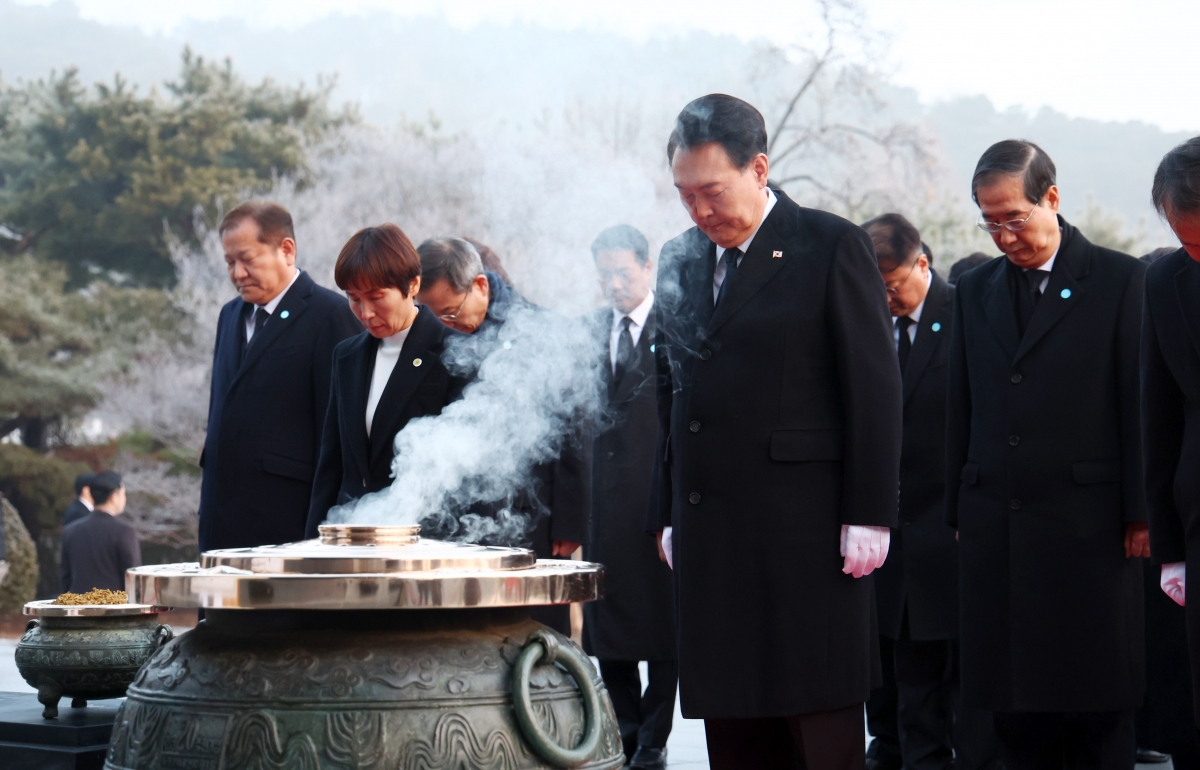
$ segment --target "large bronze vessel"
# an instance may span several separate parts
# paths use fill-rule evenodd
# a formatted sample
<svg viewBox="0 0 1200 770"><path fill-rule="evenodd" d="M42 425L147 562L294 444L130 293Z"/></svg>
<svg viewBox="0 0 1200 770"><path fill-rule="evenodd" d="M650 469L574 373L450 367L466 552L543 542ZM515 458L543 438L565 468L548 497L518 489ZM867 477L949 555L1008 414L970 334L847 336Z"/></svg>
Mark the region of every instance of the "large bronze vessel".
<svg viewBox="0 0 1200 770"><path fill-rule="evenodd" d="M528 550L445 543L415 537L415 529L327 527L321 541L205 553L200 563L131 569L126 582L132 601L179 607L204 607L206 621L159 648L139 673L118 716L106 765L111 770L273 768L375 768L391 770L510 770L553 767L620 768L625 759L608 695L590 662L569 639L529 619L529 606L598 599L603 574L599 565L575 561L537 561Z"/></svg>

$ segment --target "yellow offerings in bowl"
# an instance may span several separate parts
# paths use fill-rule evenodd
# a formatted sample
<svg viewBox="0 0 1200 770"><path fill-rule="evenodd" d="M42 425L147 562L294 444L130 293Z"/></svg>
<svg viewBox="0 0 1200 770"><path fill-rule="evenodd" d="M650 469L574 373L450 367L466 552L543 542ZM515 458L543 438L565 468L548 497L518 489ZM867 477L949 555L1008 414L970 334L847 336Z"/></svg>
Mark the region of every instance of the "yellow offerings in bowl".
<svg viewBox="0 0 1200 770"><path fill-rule="evenodd" d="M53 603L57 605L112 605L128 603L126 592L95 588L89 592L78 594L67 592L57 597Z"/></svg>

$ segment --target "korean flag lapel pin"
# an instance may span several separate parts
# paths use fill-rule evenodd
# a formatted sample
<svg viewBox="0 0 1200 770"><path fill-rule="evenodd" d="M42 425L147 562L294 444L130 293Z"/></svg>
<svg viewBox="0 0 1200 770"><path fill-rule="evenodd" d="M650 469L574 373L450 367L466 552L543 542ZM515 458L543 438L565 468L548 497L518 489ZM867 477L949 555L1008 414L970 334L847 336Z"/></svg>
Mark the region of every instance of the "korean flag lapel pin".
<svg viewBox="0 0 1200 770"><path fill-rule="evenodd" d="M783 252L779 250L774 250L772 254L772 258L777 259L779 259L783 257Z"/></svg>

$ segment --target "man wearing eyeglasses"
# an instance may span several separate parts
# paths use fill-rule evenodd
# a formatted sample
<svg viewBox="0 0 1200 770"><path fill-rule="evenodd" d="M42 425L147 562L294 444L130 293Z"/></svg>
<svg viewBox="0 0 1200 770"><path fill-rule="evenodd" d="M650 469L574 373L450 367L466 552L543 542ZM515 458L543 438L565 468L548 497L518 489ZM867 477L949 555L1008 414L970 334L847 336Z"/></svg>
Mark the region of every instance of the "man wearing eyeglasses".
<svg viewBox="0 0 1200 770"><path fill-rule="evenodd" d="M1141 703L1144 664L1141 566L1134 557L1149 556L1140 450L1138 359L1144 262L1092 244L1057 213L1060 205L1054 163L1032 142L1007 140L993 145L981 157L972 180L972 194L981 211L980 225L1005 255L965 274L958 284L948 372L946 519L959 537L961 685L964 705L991 711L1004 762L1008 768L1134 768L1134 709Z"/></svg>
<svg viewBox="0 0 1200 770"><path fill-rule="evenodd" d="M485 271L481 255L471 243L462 238L435 238L426 240L418 248L422 271L422 285L416 301L434 312L443 323L468 334L474 334L503 323L512 307L532 305L494 271ZM568 558L586 541L591 513L591 449L582 440L570 441L557 459L537 466L533 472L540 500L518 503L514 507L530 515L534 528L529 537L538 558ZM565 634L571 634L569 605L535 607L533 618ZM541 510L550 510L550 516L537 515Z"/></svg>

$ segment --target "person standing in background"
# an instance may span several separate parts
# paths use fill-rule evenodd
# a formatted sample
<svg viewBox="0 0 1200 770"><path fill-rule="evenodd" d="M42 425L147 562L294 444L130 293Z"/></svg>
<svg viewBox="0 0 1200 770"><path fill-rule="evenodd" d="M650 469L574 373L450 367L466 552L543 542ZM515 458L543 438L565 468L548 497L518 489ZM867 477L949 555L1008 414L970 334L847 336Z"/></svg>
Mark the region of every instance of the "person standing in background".
<svg viewBox="0 0 1200 770"><path fill-rule="evenodd" d="M62 592L85 593L97 588L118 591L125 590L125 570L142 565L140 546L134 527L116 518L124 512L126 505L126 493L121 476L112 470L92 475L90 482L95 508L88 516L64 528L61 545L60 579Z"/></svg>
<svg viewBox="0 0 1200 770"><path fill-rule="evenodd" d="M711 93L684 107L668 140L667 153L675 187L695 226L662 248L655 300L655 343L659 419L654 496L646 527L660 534L675 576L682 715L704 719L711 768L863 768L865 764L863 705L880 678L872 583L862 578L883 564L896 517L902 424L902 389L884 288L869 238L858 226L829 213L802 208L768 185L767 133L762 115L753 106L732 96Z"/></svg>
<svg viewBox="0 0 1200 770"><path fill-rule="evenodd" d="M595 313L595 328L603 343L607 408L594 445L593 508L590 545L584 549L584 558L605 565L604 598L584 605L584 648L599 660L599 671L613 703L630 767L659 770L666 767L666 744L671 731L678 679L671 570L659 557L656 540L645 532L645 506L650 497L657 418L654 358L652 348L654 294L650 288L654 270L646 237L630 225L618 225L601 232L590 247L608 306ZM638 662L647 662L648 680L644 692Z"/></svg>
<svg viewBox="0 0 1200 770"><path fill-rule="evenodd" d="M74 482L74 489L76 497L65 512L63 522L64 527L76 521L84 518L94 510L94 505L89 487L90 481L94 474L86 473L78 475Z"/></svg>
<svg viewBox="0 0 1200 770"><path fill-rule="evenodd" d="M1138 370L1144 262L1094 245L1057 213L1060 201L1055 166L1043 150L1031 142L1010 140L991 145L978 160L971 191L981 213L980 225L1005 255L965 273L957 285L948 374L946 517L959 536L961 678L964 705L991 711L1004 765L1009 768L1134 768L1134 710L1142 700L1145 662L1140 557L1150 555L1142 481Z"/></svg>
<svg viewBox="0 0 1200 770"><path fill-rule="evenodd" d="M199 516L199 550L256 546L298 541L304 538L323 425L329 401L333 349L339 342L362 331L343 296L316 284L308 274L295 267L297 248L291 215L275 202L249 201L229 211L218 226L230 279L240 295L225 305L220 312L215 346L207 432L201 462L203 470Z"/></svg>
<svg viewBox="0 0 1200 770"><path fill-rule="evenodd" d="M904 429L900 471L899 527L893 535L888 561L874 574L882 649L891 650L894 672L896 689L895 718L903 767L909 770L980 770L997 760L989 713L962 708L958 697L958 550L953 531L945 525L945 464L947 369L955 291L932 268L930 253L915 227L900 214L885 214L862 224L872 239L894 321L896 350L904 387Z"/></svg>
<svg viewBox="0 0 1200 770"><path fill-rule="evenodd" d="M1191 668L1194 715L1200 715L1200 602L1187 600L1186 579L1200 573L1200 346L1200 136L1173 148L1161 161L1154 178L1152 196L1155 207L1166 219L1183 247L1156 260L1147 271L1141 357L1143 446L1145 454L1145 488L1150 524L1151 554L1160 567L1158 578L1162 591L1184 609ZM1181 751L1172 757L1179 769L1200 767L1192 740L1190 756Z"/></svg>
<svg viewBox="0 0 1200 770"><path fill-rule="evenodd" d="M459 238L427 239L418 246L422 279L416 301L429 309L446 325L468 334L493 331L503 324L512 308L535 308L497 274L485 271L478 251L466 240ZM532 471L535 495L522 494L511 507L514 512L529 517L532 530L527 533L528 542L540 559L569 558L588 538L592 499L592 463L590 439L573 435L556 459L539 464ZM531 617L566 635L571 633L569 605L533 607ZM491 512L485 503L480 512Z"/></svg>

